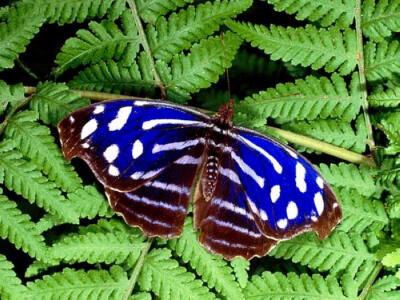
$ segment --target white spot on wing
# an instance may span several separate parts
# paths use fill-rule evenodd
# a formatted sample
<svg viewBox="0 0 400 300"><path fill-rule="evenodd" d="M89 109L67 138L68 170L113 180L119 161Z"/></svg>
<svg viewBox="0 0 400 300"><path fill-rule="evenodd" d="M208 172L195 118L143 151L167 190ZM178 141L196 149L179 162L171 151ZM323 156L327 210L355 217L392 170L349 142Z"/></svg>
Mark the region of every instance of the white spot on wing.
<svg viewBox="0 0 400 300"><path fill-rule="evenodd" d="M265 211L261 209L260 210L260 216L263 221L267 221L268 219L268 217Z"/></svg>
<svg viewBox="0 0 400 300"><path fill-rule="evenodd" d="M69 118L71 124L73 124L75 122L75 118L71 115Z"/></svg>
<svg viewBox="0 0 400 300"><path fill-rule="evenodd" d="M86 138L94 132L96 131L98 124L96 120L96 119L92 118L94 119L89 120L82 128L81 135L81 139L85 139Z"/></svg>
<svg viewBox="0 0 400 300"><path fill-rule="evenodd" d="M160 173L164 168L161 168L159 169L146 172L142 171L138 171L132 174L130 177L135 180L142 179L147 179L152 177Z"/></svg>
<svg viewBox="0 0 400 300"><path fill-rule="evenodd" d="M103 154L104 158L110 163L111 163L117 158L119 153L119 149L118 145L114 144L113 144L106 148L106 149Z"/></svg>
<svg viewBox="0 0 400 300"><path fill-rule="evenodd" d="M108 173L112 176L118 176L120 174L118 168L113 165L110 165L108 171Z"/></svg>
<svg viewBox="0 0 400 300"><path fill-rule="evenodd" d="M278 199L280 196L280 191L281 193L280 187L279 185L275 185L271 188L270 195L270 196L272 203L275 203Z"/></svg>
<svg viewBox="0 0 400 300"><path fill-rule="evenodd" d="M181 142L176 142L165 144L155 144L152 150L152 153L158 153L156 152L175 150L179 150L193 146L194 146L200 143L204 143L204 139L203 138L199 138L201 139L189 140Z"/></svg>
<svg viewBox="0 0 400 300"><path fill-rule="evenodd" d="M202 122L189 120L173 119L152 119L154 120L150 120L143 122L142 127L142 129L146 130L151 129L159 125L194 125L200 127L209 127L209 125Z"/></svg>
<svg viewBox="0 0 400 300"><path fill-rule="evenodd" d="M314 203L317 210L318 215L321 215L324 209L324 201L321 193L319 192L317 192L314 197Z"/></svg>
<svg viewBox="0 0 400 300"><path fill-rule="evenodd" d="M103 112L104 110L104 105L97 105L93 111L93 114L98 114Z"/></svg>
<svg viewBox="0 0 400 300"><path fill-rule="evenodd" d="M108 125L110 131L114 131L122 129L123 127L126 123L132 110L132 108L131 106L127 106L119 109L117 114L116 118L111 121Z"/></svg>
<svg viewBox="0 0 400 300"><path fill-rule="evenodd" d="M142 155L143 151L143 145L141 141L140 140L136 140L133 145L132 150L132 155L133 159L137 159L138 157Z"/></svg>
<svg viewBox="0 0 400 300"><path fill-rule="evenodd" d="M83 142L82 147L86 149L89 148L90 145L88 143L84 143Z"/></svg>
<svg viewBox="0 0 400 300"><path fill-rule="evenodd" d="M319 176L316 178L316 182L319 187L320 188L322 189L324 185L324 183L323 179Z"/></svg>
<svg viewBox="0 0 400 300"><path fill-rule="evenodd" d="M295 202L291 201L290 201L288 205L286 210L288 219L291 220L296 218L298 214L298 208Z"/></svg>
<svg viewBox="0 0 400 300"><path fill-rule="evenodd" d="M248 165L234 152L232 150L231 155L231 156L234 160L239 166L242 171L256 181L256 182L262 189L264 186L264 178L261 177Z"/></svg>
<svg viewBox="0 0 400 300"><path fill-rule="evenodd" d="M300 162L297 162L296 167L296 176L295 180L297 188L303 193L305 193L307 189L307 188L305 180L306 169L304 167Z"/></svg>
<svg viewBox="0 0 400 300"><path fill-rule="evenodd" d="M293 151L291 149L285 148L286 152L292 157L296 159L298 158L298 155Z"/></svg>
<svg viewBox="0 0 400 300"><path fill-rule="evenodd" d="M237 174L232 170L227 168L219 167L218 171L219 171L220 174L227 177L234 182L238 184L240 184L241 183L239 178Z"/></svg>
<svg viewBox="0 0 400 300"><path fill-rule="evenodd" d="M288 224L288 220L286 219L281 219L277 221L277 226L282 229L285 229L286 228Z"/></svg>
<svg viewBox="0 0 400 300"><path fill-rule="evenodd" d="M175 161L174 163L179 164L185 165L188 164L199 164L201 162L201 158L197 158L190 155L185 155Z"/></svg>

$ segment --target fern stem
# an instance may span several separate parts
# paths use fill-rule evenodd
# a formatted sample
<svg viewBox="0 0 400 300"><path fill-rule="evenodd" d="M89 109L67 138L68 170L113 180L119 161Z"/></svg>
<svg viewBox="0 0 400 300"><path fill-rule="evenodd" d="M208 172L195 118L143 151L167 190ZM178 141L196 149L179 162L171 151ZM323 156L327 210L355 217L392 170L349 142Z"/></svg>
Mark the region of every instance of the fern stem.
<svg viewBox="0 0 400 300"><path fill-rule="evenodd" d="M366 156L350 151L346 149L335 146L328 143L317 140L312 138L297 134L292 132L269 126L267 126L268 129L276 133L283 138L290 142L294 143L298 145L304 146L314 150L322 152L333 156L350 162L359 164L363 164L375 167L375 162L370 158Z"/></svg>
<svg viewBox="0 0 400 300"><path fill-rule="evenodd" d="M128 300L131 295L136 283L136 282L144 263L145 257L150 249L153 239L154 238L149 238L146 243L141 252L141 254L137 262L129 280L129 284L125 294L123 298L124 300Z"/></svg>
<svg viewBox="0 0 400 300"><path fill-rule="evenodd" d="M33 96L28 96L30 97L26 97L23 101L22 99L21 102L13 108L10 111L6 116L3 121L0 125L0 136L2 135L7 125L10 120L17 112L28 104L32 97Z"/></svg>
<svg viewBox="0 0 400 300"><path fill-rule="evenodd" d="M375 142L374 142L372 126L368 112L368 99L367 84L365 74L364 56L363 49L363 40L361 12L361 0L356 0L355 20L356 26L357 44L358 56L357 58L361 93L363 112L367 130L367 140L369 147L371 151L375 151Z"/></svg>
<svg viewBox="0 0 400 300"><path fill-rule="evenodd" d="M137 10L136 5L134 0L130 1L128 1L130 7L140 36L141 42L142 45L149 58L149 61L151 66L155 81L156 85L160 88L161 96L163 100L166 100L167 98L165 87L156 69L154 61L151 50L148 43L140 17Z"/></svg>
<svg viewBox="0 0 400 300"><path fill-rule="evenodd" d="M372 285L375 281L381 270L383 266L381 263L378 263L369 277L367 282L362 291L360 294L358 299L361 300L365 299L368 295L369 292Z"/></svg>
<svg viewBox="0 0 400 300"><path fill-rule="evenodd" d="M39 77L27 66L19 59L17 59L16 62L20 67L22 69L30 76L34 79L37 80L39 80Z"/></svg>

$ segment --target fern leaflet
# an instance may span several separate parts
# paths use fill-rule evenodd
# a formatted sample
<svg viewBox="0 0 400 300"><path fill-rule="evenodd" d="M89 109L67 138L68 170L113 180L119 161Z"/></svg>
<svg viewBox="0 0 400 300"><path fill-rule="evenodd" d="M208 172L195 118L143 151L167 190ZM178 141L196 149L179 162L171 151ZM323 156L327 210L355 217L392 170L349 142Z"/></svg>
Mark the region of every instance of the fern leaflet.
<svg viewBox="0 0 400 300"><path fill-rule="evenodd" d="M234 271L235 275L236 278L241 288L245 288L248 282L248 272L250 268L250 262L246 260L239 257L231 261L231 265Z"/></svg>
<svg viewBox="0 0 400 300"><path fill-rule="evenodd" d="M167 19L160 17L154 26L150 25L146 28L147 39L152 52L155 58L168 62L172 59L173 55L177 54L183 50L190 48L191 44L200 40L215 32L226 19L234 17L248 8L252 4L252 0L230 0L217 1L203 3L197 6L190 6L186 9L173 14Z"/></svg>
<svg viewBox="0 0 400 300"><path fill-rule="evenodd" d="M142 290L148 291L152 291L159 297L163 299L212 299L216 297L204 286L203 286L201 281L195 278L194 274L189 272L183 267L181 267L177 261L171 258L171 252L167 249L154 249L146 256L144 264L138 279L138 282Z"/></svg>
<svg viewBox="0 0 400 300"><path fill-rule="evenodd" d="M382 41L386 38L390 37L393 32L400 32L400 0L364 0L362 8L362 14L363 34L368 37L376 41Z"/></svg>
<svg viewBox="0 0 400 300"><path fill-rule="evenodd" d="M394 89L389 89L383 92L379 92L372 94L368 97L368 101L371 106L374 107L396 107L400 105L400 88L392 88Z"/></svg>
<svg viewBox="0 0 400 300"><path fill-rule="evenodd" d="M18 101L24 99L24 89L22 85L21 84L13 85L7 85L4 81L0 80L0 117L2 114L7 108L9 106L13 107L17 105Z"/></svg>
<svg viewBox="0 0 400 300"><path fill-rule="evenodd" d="M343 291L336 278L332 276L328 276L324 279L321 275L317 274L310 275L306 274L299 275L294 273L290 273L286 275L278 272L277 273L273 273L266 271L260 276L257 275L253 276L246 289L245 288L246 299L317 299L330 299L334 300L343 299L349 299L343 293Z"/></svg>
<svg viewBox="0 0 400 300"><path fill-rule="evenodd" d="M137 0L136 3L140 17L146 22L150 23L154 23L159 17L168 13L168 12L176 10L177 8L185 6L187 3L191 3L195 0L154 0L150 1L146 0Z"/></svg>
<svg viewBox="0 0 400 300"><path fill-rule="evenodd" d="M188 217L185 222L185 225L183 233L179 239L173 239L168 242L169 246L186 263L188 262L191 266L202 278L210 288L215 288L215 290L224 296L229 299L242 299L243 297L242 293L232 273L233 270L227 265L226 261L207 252L198 242L196 233L193 229L192 219ZM244 280L243 277L241 280L242 284Z"/></svg>
<svg viewBox="0 0 400 300"><path fill-rule="evenodd" d="M377 43L370 42L365 45L365 75L369 81L379 81L393 79L400 71L400 44L396 39L390 42L384 41Z"/></svg>
<svg viewBox="0 0 400 300"><path fill-rule="evenodd" d="M82 64L84 65L96 63L106 59L111 59L122 60L126 64L133 60L139 50L139 37L134 23L128 12L122 16L122 30L113 22L108 20L98 23L93 21L89 23L90 30L79 30L76 37L68 39L57 56L56 60L57 68L54 75L59 76L67 69L76 67Z"/></svg>
<svg viewBox="0 0 400 300"><path fill-rule="evenodd" d="M296 19L301 20L305 20L307 19L313 22L317 22L325 27L335 24L337 26L341 28L346 28L352 24L355 16L355 5L353 0L340 0L321 2L310 0L301 1L291 0L282 1L278 0L268 0L269 3L273 5L276 11L284 11L289 14L296 14Z"/></svg>
<svg viewBox="0 0 400 300"><path fill-rule="evenodd" d="M368 300L389 299L397 299L400 297L400 293L399 289L400 285L400 279L392 275L388 275L378 279L372 286L370 290L366 299Z"/></svg>
<svg viewBox="0 0 400 300"><path fill-rule="evenodd" d="M55 273L51 275L45 275L42 279L38 279L33 282L28 282L25 294L26 299L86 299L122 299L125 292L128 286L128 279L126 274L122 268L118 266L112 266L109 271L103 270L90 270L86 272L83 270L75 270L66 268L61 272Z"/></svg>
<svg viewBox="0 0 400 300"><path fill-rule="evenodd" d="M0 254L0 295L2 300L15 299L22 298L25 291L25 286L21 284L21 280L17 276L13 269L13 264L7 260L7 259L4 255Z"/></svg>
<svg viewBox="0 0 400 300"><path fill-rule="evenodd" d="M254 25L250 23L240 23L231 21L227 21L228 27L237 33L254 47L260 48L267 54L271 55L271 60L276 60L280 59L285 62L289 62L294 65L300 65L304 67L310 66L315 70L323 68L328 72L333 72L338 70L340 74L345 75L350 73L354 70L357 63L356 42L356 37L355 32L348 30L342 32L336 28L324 29L318 29L311 25L301 28L285 27L272 25L268 28L262 25Z"/></svg>
<svg viewBox="0 0 400 300"><path fill-rule="evenodd" d="M36 93L30 102L30 109L38 112L40 120L47 124L57 125L60 120L72 111L84 106L89 105L90 101L87 99L83 99L76 93L70 92L65 84L59 83L46 82L38 85Z"/></svg>

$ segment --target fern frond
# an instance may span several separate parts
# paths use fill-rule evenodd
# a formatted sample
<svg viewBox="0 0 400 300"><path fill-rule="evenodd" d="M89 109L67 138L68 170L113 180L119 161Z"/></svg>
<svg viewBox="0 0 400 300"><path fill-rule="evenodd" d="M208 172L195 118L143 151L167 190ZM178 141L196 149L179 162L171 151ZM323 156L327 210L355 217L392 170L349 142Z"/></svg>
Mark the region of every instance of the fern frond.
<svg viewBox="0 0 400 300"><path fill-rule="evenodd" d="M339 120L331 119L324 120L320 119L309 121L298 122L298 121L283 124L281 128L317 139L355 152L362 153L365 151L367 142L365 122L364 122L363 118L358 118L356 124L357 131L354 130L349 122L343 122ZM303 147L295 147L300 151L312 152L314 150Z"/></svg>
<svg viewBox="0 0 400 300"><path fill-rule="evenodd" d="M2 114L7 108L9 106L13 107L16 106L19 101L17 100L23 100L24 98L24 89L22 85L23 84L11 85L7 85L4 81L0 80L0 117Z"/></svg>
<svg viewBox="0 0 400 300"><path fill-rule="evenodd" d="M400 111L388 112L390 113L383 114L378 122L378 126L385 134L389 141L389 145L384 150L387 155L394 155L400 152L400 134L399 127Z"/></svg>
<svg viewBox="0 0 400 300"><path fill-rule="evenodd" d="M90 100L81 98L77 93L71 92L65 84L59 83L46 82L38 85L36 93L29 104L31 109L39 113L39 118L46 124L51 124L56 126L60 120L72 111L90 104Z"/></svg>
<svg viewBox="0 0 400 300"><path fill-rule="evenodd" d="M373 107L396 107L400 105L400 88L396 87L396 88L385 90L387 91L379 92L375 93L368 96L368 100L369 104Z"/></svg>
<svg viewBox="0 0 400 300"><path fill-rule="evenodd" d="M4 151L1 148L7 148L10 141L8 140L3 140L0 145L0 173L4 173L4 183L7 188L24 197L31 203L33 203L56 215L67 222L77 222L78 216L76 212L72 210L66 199L56 187L54 183L50 182L37 170L33 164L23 159L22 154L15 149Z"/></svg>
<svg viewBox="0 0 400 300"><path fill-rule="evenodd" d="M13 269L14 268L13 264L9 261L7 259L4 255L0 254L0 295L3 300L23 298L25 290L25 286L21 282L21 280L17 276Z"/></svg>
<svg viewBox="0 0 400 300"><path fill-rule="evenodd" d="M400 280L398 277L391 275L387 275L377 279L373 285L371 287L368 293L367 300L390 299L399 299L400 297L400 289L399 291L400 284Z"/></svg>
<svg viewBox="0 0 400 300"><path fill-rule="evenodd" d="M359 111L361 104L361 100L358 88L358 81L354 73L353 79L348 88L342 77L334 73L330 79L325 77L317 78L309 75L305 80L301 79L296 80L295 83L278 84L275 88L271 88L248 97L242 102L236 105L236 111L259 117L263 119L270 117L275 118L296 119L300 120L305 119L311 120L319 118L325 119L331 117L339 117L344 121L349 121L355 118Z"/></svg>
<svg viewBox="0 0 400 300"><path fill-rule="evenodd" d="M344 269L351 274L355 274L357 270L363 263L373 263L376 259L373 254L369 252L367 247L359 234L348 234L344 232L336 231L330 235L327 239L321 241L315 234L311 232L300 235L291 240L281 242L271 251L270 255L279 258L290 259L295 263L299 263L318 270L319 271L328 271L332 274L336 274Z"/></svg>
<svg viewBox="0 0 400 300"><path fill-rule="evenodd" d="M400 44L396 39L390 42L384 41L378 43L370 42L366 43L364 52L365 56L365 75L369 81L380 81L384 80L393 79L396 74L400 73Z"/></svg>
<svg viewBox="0 0 400 300"><path fill-rule="evenodd" d="M122 30L112 21L106 20L99 23L93 21L89 23L89 30L78 30L76 37L68 39L57 56L56 63L58 66L54 72L56 76L60 75L66 70L70 68L74 68L80 65L94 64L104 60L110 59L123 60L125 64L130 62L135 58L139 48L139 37L133 19L125 13L122 18Z"/></svg>
<svg viewBox="0 0 400 300"><path fill-rule="evenodd" d="M214 299L215 297L202 283L200 280L196 279L194 274L189 272L183 267L181 267L177 261L171 258L171 253L168 249L165 248L161 249L155 249L148 253L145 259L142 270L138 278L138 282L142 290L147 291L151 291L162 299Z"/></svg>
<svg viewBox="0 0 400 300"><path fill-rule="evenodd" d="M334 300L345 299L349 299L343 293L343 291L337 280L334 276L328 276L325 278L318 274L314 274L311 276L307 274L303 274L299 275L294 273L290 273L286 275L279 272L273 273L267 271L260 276L254 275L245 290L246 298L249 299L314 299L330 299Z"/></svg>
<svg viewBox="0 0 400 300"><path fill-rule="evenodd" d="M23 111L14 116L9 122L5 132L5 136L13 140L17 145L18 149L36 165L38 169L42 170L49 178L65 191L70 192L81 186L82 182L80 178L69 163L68 165L50 133L50 129L37 123L38 113L31 111Z"/></svg>
<svg viewBox="0 0 400 300"><path fill-rule="evenodd" d="M122 299L125 292L128 287L128 280L127 275L121 267L117 266L112 266L109 271L103 270L90 270L86 272L83 270L75 270L66 268L61 272L43 276L43 278L27 283L27 290L25 294L26 299L100 299Z"/></svg>
<svg viewBox="0 0 400 300"><path fill-rule="evenodd" d="M400 32L400 0L365 0L362 4L362 24L363 34L373 40L378 41L382 41L386 38L390 37L394 32Z"/></svg>
<svg viewBox="0 0 400 300"><path fill-rule="evenodd" d="M340 201L341 206L343 210L343 219L338 228L338 230L355 233L360 233L368 231L378 233L382 228L388 224L389 220L382 202L377 200L371 200L360 195L357 190L352 190L342 189L340 190L335 190Z"/></svg>
<svg viewBox="0 0 400 300"><path fill-rule="evenodd" d="M101 263L112 264L120 264L127 260L130 255L133 262L137 260L144 245L143 241L144 237L131 236L129 232L117 231L106 233L97 232L99 233L89 232L84 234L74 233L67 235L53 245L48 251L48 255L55 260L71 264L78 262L87 262L91 264Z"/></svg>
<svg viewBox="0 0 400 300"><path fill-rule="evenodd" d="M167 87L168 98L181 103L185 102L191 93L198 92L201 88L206 88L217 81L220 75L224 73L226 68L229 68L234 57L241 43L241 39L236 35L231 32L227 32L224 36L224 43L223 45L220 36L213 37L203 40L191 47L189 55L181 54L174 56L171 65L171 70L164 61L158 60L156 66L162 80Z"/></svg>
<svg viewBox="0 0 400 300"><path fill-rule="evenodd" d="M322 174L327 181L332 185L338 187L342 187L357 190L361 194L366 196L370 196L376 192L377 188L375 181L373 177L375 175L375 171L373 168L363 165L357 166L353 164L348 164L341 162L342 163L329 165L323 164L319 164L319 169Z"/></svg>
<svg viewBox="0 0 400 300"><path fill-rule="evenodd" d="M18 58L19 54L25 52L27 45L39 30L39 29L46 19L42 15L39 8L32 5L23 9L11 8L8 10L7 21L0 24L0 70L7 68L12 68L14 65L14 61Z"/></svg>
<svg viewBox="0 0 400 300"><path fill-rule="evenodd" d="M301 28L285 27L272 25L268 28L262 25L254 25L250 23L243 23L227 21L227 24L230 29L237 33L254 47L259 48L271 56L272 61L280 59L291 64L306 67L310 66L315 70L323 68L328 72L333 72L337 70L342 76L352 72L357 64L356 37L355 32L350 30L345 30L343 33L336 28L324 29L318 29L311 25Z"/></svg>
<svg viewBox="0 0 400 300"><path fill-rule="evenodd" d="M235 275L236 278L241 288L245 288L248 282L249 277L248 279L249 274L248 274L250 267L250 262L247 260L238 257L233 260L232 260L230 264L234 271Z"/></svg>
<svg viewBox="0 0 400 300"><path fill-rule="evenodd" d="M355 5L353 0L340 0L321 2L310 0L301 1L291 0L282 1L280 0L268 0L268 3L272 4L275 10L280 12L284 11L289 14L296 14L296 20L309 20L312 22L316 22L325 27L335 24L337 26L341 28L347 28L352 24L355 16Z"/></svg>
<svg viewBox="0 0 400 300"><path fill-rule="evenodd" d="M193 223L191 218L187 217L186 219L183 233L179 239L174 239L167 242L169 246L185 263L189 263L192 268L201 276L203 281L206 282L209 287L214 289L228 299L242 299L243 297L241 290L232 273L234 271L228 265L226 261L219 257L211 254L208 252L199 244L196 233L193 229ZM242 284L245 279L241 279Z"/></svg>
<svg viewBox="0 0 400 300"><path fill-rule="evenodd" d="M122 61L116 62L112 60L104 61L88 67L76 75L68 84L71 88L83 90L91 90L111 93L124 94L144 94L148 96L154 93L156 86L153 74L151 70L146 63L145 53L141 52L138 56L138 64L134 60L127 67Z"/></svg>
<svg viewBox="0 0 400 300"><path fill-rule="evenodd" d="M244 11L251 6L253 0L215 0L217 1L203 3L197 6L190 6L186 9L180 11L171 15L167 19L163 17L159 18L154 26L150 25L146 28L146 34L152 53L155 58L169 62L174 55L191 47L193 43L205 38L216 31L226 19L234 17Z"/></svg>
<svg viewBox="0 0 400 300"><path fill-rule="evenodd" d="M186 5L187 3L191 3L195 0L154 0L150 1L144 0L135 1L140 16L145 22L150 23L154 23L159 17Z"/></svg>
<svg viewBox="0 0 400 300"><path fill-rule="evenodd" d="M14 201L9 200L6 196L0 194L0 236L4 239L8 239L17 249L21 249L32 257L40 259L46 259L46 245L44 242L44 237L38 232L34 223L30 221L30 216L21 212Z"/></svg>
<svg viewBox="0 0 400 300"><path fill-rule="evenodd" d="M60 25L76 22L81 23L88 19L99 18L103 18L106 14L111 21L121 15L126 6L126 0L76 0L72 1L56 0L23 0L20 6L23 7L27 4L35 5L41 8L43 14L46 18L46 22L51 23L57 23Z"/></svg>

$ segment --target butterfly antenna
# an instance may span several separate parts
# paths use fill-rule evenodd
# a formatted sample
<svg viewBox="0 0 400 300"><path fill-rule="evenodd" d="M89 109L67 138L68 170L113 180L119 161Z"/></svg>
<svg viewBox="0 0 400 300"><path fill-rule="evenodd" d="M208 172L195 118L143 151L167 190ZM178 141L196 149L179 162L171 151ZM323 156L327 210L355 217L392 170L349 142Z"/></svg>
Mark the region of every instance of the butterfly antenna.
<svg viewBox="0 0 400 300"><path fill-rule="evenodd" d="M227 81L228 97L229 97L228 100L232 99L231 98L231 87L230 82L229 69L230 68L226 67L226 75ZM221 40L223 52L224 58L224 63L227 67L228 64L226 55L224 39L224 33L222 32L220 36L221 36Z"/></svg>

